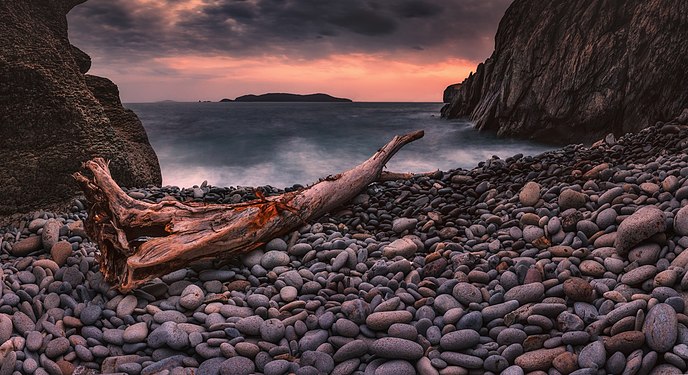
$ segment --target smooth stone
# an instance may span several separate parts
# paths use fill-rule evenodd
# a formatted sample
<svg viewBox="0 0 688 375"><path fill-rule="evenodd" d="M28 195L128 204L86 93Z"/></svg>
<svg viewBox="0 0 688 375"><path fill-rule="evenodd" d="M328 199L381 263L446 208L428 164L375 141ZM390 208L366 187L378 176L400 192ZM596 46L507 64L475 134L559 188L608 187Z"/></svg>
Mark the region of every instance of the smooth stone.
<svg viewBox="0 0 688 375"><path fill-rule="evenodd" d="M558 348L544 349L539 349L522 354L515 359L515 364L527 372L539 370L546 371L552 366L552 362L557 356L566 351L564 347L556 347Z"/></svg>
<svg viewBox="0 0 688 375"><path fill-rule="evenodd" d="M679 235L684 236L688 236L688 204L680 209L676 214L673 221L674 227L675 232Z"/></svg>
<svg viewBox="0 0 688 375"><path fill-rule="evenodd" d="M51 256L55 263L62 267L66 262L68 257L72 255L73 252L71 243L67 241L59 241L53 245L50 249Z"/></svg>
<svg viewBox="0 0 688 375"><path fill-rule="evenodd" d="M89 305L83 308L81 312L80 317L81 322L85 325L92 325L96 323L101 318L102 314L102 308L97 305Z"/></svg>
<svg viewBox="0 0 688 375"><path fill-rule="evenodd" d="M358 358L364 355L368 352L369 348L365 341L361 340L355 340L345 344L336 351L332 357L336 363L340 363L353 358ZM380 356L385 357L385 354Z"/></svg>
<svg viewBox="0 0 688 375"><path fill-rule="evenodd" d="M558 200L559 206L562 211L566 210L570 208L574 208L578 209L584 206L586 202L586 195L580 192L576 191L572 189L567 189L562 191L559 195Z"/></svg>
<svg viewBox="0 0 688 375"><path fill-rule="evenodd" d="M335 363L332 356L324 352L318 351L308 350L310 351L302 351L300 362L301 366L311 366L315 368L322 373L329 374L332 372L335 367ZM342 363L349 361L348 359Z"/></svg>
<svg viewBox="0 0 688 375"><path fill-rule="evenodd" d="M538 183L533 181L528 181L524 186L519 193L519 199L520 203L524 206L533 206L539 201L540 197L540 191L541 187Z"/></svg>
<svg viewBox="0 0 688 375"><path fill-rule="evenodd" d="M616 219L618 215L615 209L611 208L607 208L599 212L596 218L596 222L597 226L601 229L605 229L610 226L616 224Z"/></svg>
<svg viewBox="0 0 688 375"><path fill-rule="evenodd" d="M283 266L287 266L290 262L288 254L284 252L280 251L268 251L262 256L260 265L266 269L266 270L270 270L276 267Z"/></svg>
<svg viewBox="0 0 688 375"><path fill-rule="evenodd" d="M280 341L284 336L285 331L285 327L281 320L277 319L268 319L261 324L259 329L262 339L266 341L276 343Z"/></svg>
<svg viewBox="0 0 688 375"><path fill-rule="evenodd" d="M610 337L605 337L603 338L606 351L612 354L619 351L627 355L643 346L645 342L645 335L639 331L625 331L627 332L622 332Z"/></svg>
<svg viewBox="0 0 688 375"><path fill-rule="evenodd" d="M327 330L315 330L306 332L304 336L298 341L298 347L302 352L312 350L316 350L319 346L327 341L329 337L329 334Z"/></svg>
<svg viewBox="0 0 688 375"><path fill-rule="evenodd" d="M479 369L483 367L484 362L481 358L474 356L468 354L446 351L441 353L440 358L449 364L464 367L468 369Z"/></svg>
<svg viewBox="0 0 688 375"><path fill-rule="evenodd" d="M42 240L41 236L31 236L14 243L11 250L11 254L16 257L23 257L41 249L42 245Z"/></svg>
<svg viewBox="0 0 688 375"><path fill-rule="evenodd" d="M539 283L531 283L529 284L516 286L507 291L504 296L504 299L508 301L510 300L514 300L518 301L521 305L532 302L537 302L541 300L544 296L545 289L543 284Z"/></svg>
<svg viewBox="0 0 688 375"><path fill-rule="evenodd" d="M253 336L260 336L260 328L264 323L264 319L261 317L256 315L251 317L242 318L236 323L235 327L242 333L246 335Z"/></svg>
<svg viewBox="0 0 688 375"><path fill-rule="evenodd" d="M524 331L514 328L506 328L499 333L496 340L499 345L510 345L515 343L522 344L528 335Z"/></svg>
<svg viewBox="0 0 688 375"><path fill-rule="evenodd" d="M243 264L250 269L251 268L256 265L259 265L262 258L265 252L261 249L257 249L246 254L241 255L240 258Z"/></svg>
<svg viewBox="0 0 688 375"><path fill-rule="evenodd" d="M464 329L450 332L442 336L440 340L440 346L445 350L457 351L467 349L472 347L476 345L480 342L480 334L474 330L470 329Z"/></svg>
<svg viewBox="0 0 688 375"><path fill-rule="evenodd" d="M416 372L413 365L407 361L403 360L392 360L383 363L375 369L374 375L412 375L416 374Z"/></svg>
<svg viewBox="0 0 688 375"><path fill-rule="evenodd" d="M407 311L403 310L401 311L390 311L376 312L369 315L365 320L366 324L370 329L375 330L387 330L392 324L397 323L409 323L413 319L413 315Z"/></svg>
<svg viewBox="0 0 688 375"><path fill-rule="evenodd" d="M144 342L148 334L148 327L146 322L140 322L129 326L124 330L123 337L123 341L126 343L135 343Z"/></svg>
<svg viewBox="0 0 688 375"><path fill-rule="evenodd" d="M123 318L132 315L137 306L138 302L137 297L133 295L127 295L119 303L116 308L116 313L119 318Z"/></svg>
<svg viewBox="0 0 688 375"><path fill-rule="evenodd" d="M253 361L245 357L237 356L228 359L221 363L220 366L219 371L221 375L249 375L255 373L255 366Z"/></svg>
<svg viewBox="0 0 688 375"><path fill-rule="evenodd" d="M652 265L643 265L623 274L620 279L622 283L632 286L638 285L649 279L653 277L657 274L658 270L656 266Z"/></svg>
<svg viewBox="0 0 688 375"><path fill-rule="evenodd" d="M274 238L265 245L265 249L267 252L271 251L275 251L286 252L288 247L287 243L284 240L280 238Z"/></svg>
<svg viewBox="0 0 688 375"><path fill-rule="evenodd" d="M582 349L578 358L578 363L581 368L602 368L605 364L607 358L605 349L604 345L602 341L596 341L587 345Z"/></svg>
<svg viewBox="0 0 688 375"><path fill-rule="evenodd" d="M383 255L389 259L391 259L397 256L401 256L405 258L411 258L415 253L418 249L417 245L412 239L407 236L396 240L391 243L383 248Z"/></svg>
<svg viewBox="0 0 688 375"><path fill-rule="evenodd" d="M655 234L666 231L666 216L663 211L655 206L645 206L628 217L618 225L616 238L614 244L618 254L622 256L626 256L629 250L639 243L649 238Z"/></svg>
<svg viewBox="0 0 688 375"><path fill-rule="evenodd" d="M15 311L11 319L15 330L24 337L29 331L35 331L36 326L29 316L24 313L20 311Z"/></svg>
<svg viewBox="0 0 688 375"><path fill-rule="evenodd" d="M162 324L166 322L185 323L187 322L187 317L182 313L178 311L172 310L163 310L165 311L160 311L154 314L153 317L154 321L160 324Z"/></svg>
<svg viewBox="0 0 688 375"><path fill-rule="evenodd" d="M42 244L45 249L50 249L59 241L60 231L62 224L58 220L54 219L48 219L44 225L41 237L42 239Z"/></svg>
<svg viewBox="0 0 688 375"><path fill-rule="evenodd" d="M193 284L186 287L182 292L181 296L179 300L179 305L184 308L188 310L194 310L198 308L202 304L205 297L204 291L199 287Z"/></svg>
<svg viewBox="0 0 688 375"><path fill-rule="evenodd" d="M593 287L585 280L581 278L572 277L563 282L563 291L567 297L574 301L591 302L595 299L595 291Z"/></svg>
<svg viewBox="0 0 688 375"><path fill-rule="evenodd" d="M663 353L671 350L676 342L678 334L678 320L676 312L670 305L663 303L659 303L651 308L647 314L643 326L642 331L645 335L645 341L650 348L660 353Z"/></svg>
<svg viewBox="0 0 688 375"><path fill-rule="evenodd" d="M422 346L415 342L409 340L393 337L386 337L375 340L370 346L371 353L384 358L411 360L419 360L423 355L424 351Z"/></svg>
<svg viewBox="0 0 688 375"><path fill-rule="evenodd" d="M212 358L206 360L201 363L194 375L219 375L222 364L226 359L224 358Z"/></svg>
<svg viewBox="0 0 688 375"><path fill-rule="evenodd" d="M64 337L59 337L50 341L47 345L45 351L46 356L52 359L56 358L61 355L65 354L70 348L70 343L68 339Z"/></svg>
<svg viewBox="0 0 688 375"><path fill-rule="evenodd" d="M6 342L11 337L13 329L13 325L12 320L7 314L0 313L0 344Z"/></svg>
<svg viewBox="0 0 688 375"><path fill-rule="evenodd" d="M27 349L31 351L37 351L42 347L43 343L43 336L40 332L36 331L31 331L27 333L25 345Z"/></svg>
<svg viewBox="0 0 688 375"><path fill-rule="evenodd" d="M396 218L392 223L392 230L397 233L401 233L406 230L410 230L409 231L413 230L418 222L418 220L414 218Z"/></svg>

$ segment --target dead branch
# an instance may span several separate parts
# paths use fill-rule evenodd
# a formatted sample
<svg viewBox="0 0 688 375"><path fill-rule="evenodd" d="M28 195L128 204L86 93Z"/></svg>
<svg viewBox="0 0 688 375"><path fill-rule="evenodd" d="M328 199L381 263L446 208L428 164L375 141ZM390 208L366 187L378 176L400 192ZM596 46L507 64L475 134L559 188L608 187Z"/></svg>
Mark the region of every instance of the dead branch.
<svg viewBox="0 0 688 375"><path fill-rule="evenodd" d="M383 173L384 166L401 147L423 136L423 131L418 131L395 137L369 159L348 171L329 178L301 190L238 204L183 203L176 201L163 201L153 204L131 198L113 181L105 159L97 158L83 164L93 174L90 178L81 173L75 173L74 177L80 184L89 202L89 219L86 224L88 234L99 244L101 253L100 269L106 280L125 293L149 280L185 266L196 260L211 258L224 258L252 251L274 238L285 234L348 202L373 181L415 177L420 175L435 176L436 171L429 174Z"/></svg>

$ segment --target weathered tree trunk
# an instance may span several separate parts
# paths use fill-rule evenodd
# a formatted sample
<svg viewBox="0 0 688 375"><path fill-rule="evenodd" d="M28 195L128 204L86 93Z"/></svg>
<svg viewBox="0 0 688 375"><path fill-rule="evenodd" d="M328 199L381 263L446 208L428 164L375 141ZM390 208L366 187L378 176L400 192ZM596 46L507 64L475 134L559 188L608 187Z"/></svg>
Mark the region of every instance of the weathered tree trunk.
<svg viewBox="0 0 688 375"><path fill-rule="evenodd" d="M238 204L183 203L171 200L153 204L130 198L112 179L106 161L98 157L83 164L94 175L90 178L80 173L73 175L81 185L89 204L89 219L86 224L87 233L99 244L101 254L100 269L106 279L124 293L151 279L188 265L197 259L224 258L252 251L274 238L285 234L349 201L371 183L381 178L411 178L412 174L382 172L385 165L401 147L424 136L421 130L401 136L396 136L368 160L348 171L325 179L309 187L296 191Z"/></svg>

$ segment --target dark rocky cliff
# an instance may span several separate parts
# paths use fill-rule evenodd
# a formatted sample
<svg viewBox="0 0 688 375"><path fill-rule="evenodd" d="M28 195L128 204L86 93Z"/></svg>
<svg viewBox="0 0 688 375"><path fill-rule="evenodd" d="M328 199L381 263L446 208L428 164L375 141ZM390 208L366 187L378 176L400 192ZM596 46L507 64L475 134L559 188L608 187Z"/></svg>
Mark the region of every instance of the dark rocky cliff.
<svg viewBox="0 0 688 375"><path fill-rule="evenodd" d="M117 181L124 186L143 186L162 183L158 159L149 143L143 126L134 113L122 107L116 85L104 78L85 75L91 64L89 56L70 44L67 35L66 13L84 0L9 0L0 2L0 110L0 216L63 204L80 192L71 175L80 168L82 162L96 156L112 160L110 166Z"/></svg>
<svg viewBox="0 0 688 375"><path fill-rule="evenodd" d="M616 135L638 130L661 120L666 121L678 115L688 104L688 3L681 0L618 1L598 0L561 1L515 0L501 21L496 37L495 51L452 95L442 111L443 116L449 118L468 116L476 122L477 128L495 132L500 135L535 139L551 143L576 143L595 140L610 132Z"/></svg>

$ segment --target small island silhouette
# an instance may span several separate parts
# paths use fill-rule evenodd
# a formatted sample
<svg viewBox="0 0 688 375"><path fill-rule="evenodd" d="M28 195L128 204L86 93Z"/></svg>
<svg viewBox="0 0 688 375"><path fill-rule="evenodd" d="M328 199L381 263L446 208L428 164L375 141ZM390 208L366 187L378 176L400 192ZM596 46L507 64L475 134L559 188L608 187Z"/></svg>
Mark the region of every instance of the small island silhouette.
<svg viewBox="0 0 688 375"><path fill-rule="evenodd" d="M250 94L237 97L234 101L239 102L352 102L352 99L334 97L330 95L321 93L303 95L299 94L283 93L268 93L259 95ZM232 100L226 98L219 101L221 102L231 102Z"/></svg>

